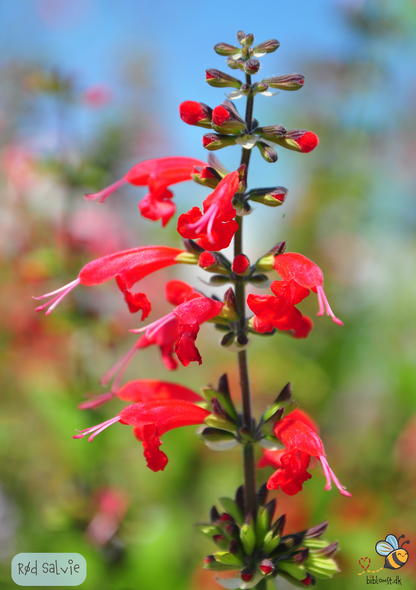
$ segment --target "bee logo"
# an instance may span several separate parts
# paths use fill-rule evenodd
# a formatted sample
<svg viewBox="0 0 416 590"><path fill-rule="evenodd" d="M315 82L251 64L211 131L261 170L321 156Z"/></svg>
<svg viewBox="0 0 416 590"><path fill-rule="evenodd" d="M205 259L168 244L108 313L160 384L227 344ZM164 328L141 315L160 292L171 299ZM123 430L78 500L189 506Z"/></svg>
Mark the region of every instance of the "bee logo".
<svg viewBox="0 0 416 590"><path fill-rule="evenodd" d="M407 563L409 556L408 552L403 547L404 544L410 544L409 540L403 542L399 549L399 540L406 535L401 535L398 540L394 534L388 534L384 541L377 542L375 549L380 556L386 556L384 567L391 569L399 569Z"/></svg>

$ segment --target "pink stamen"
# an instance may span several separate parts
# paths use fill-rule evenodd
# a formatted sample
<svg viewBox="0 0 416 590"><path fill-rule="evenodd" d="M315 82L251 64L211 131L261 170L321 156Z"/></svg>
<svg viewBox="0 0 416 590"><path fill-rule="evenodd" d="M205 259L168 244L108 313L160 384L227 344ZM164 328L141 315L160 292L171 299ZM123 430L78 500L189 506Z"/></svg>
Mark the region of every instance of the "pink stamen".
<svg viewBox="0 0 416 590"><path fill-rule="evenodd" d="M335 484L341 494L347 497L351 497L351 494L346 490L344 486L341 485L338 479L330 467L326 458L324 455L320 455L319 458L322 464L323 469L326 479L326 484L324 488L326 492L332 488L331 479Z"/></svg>
<svg viewBox="0 0 416 590"><path fill-rule="evenodd" d="M89 434L91 434L88 439L89 442L92 442L93 438L104 430L108 427L116 422L120 421L120 416L117 416L105 422L95 426L78 432L80 433L72 437L75 439L79 439L84 437Z"/></svg>
<svg viewBox="0 0 416 590"><path fill-rule="evenodd" d="M54 291L39 297L33 297L33 299L37 300L59 293L53 299L42 305L36 308L35 311L42 311L49 306L50 306L48 310L44 315L49 315L64 297L80 283L80 279L78 278L70 283Z"/></svg>
<svg viewBox="0 0 416 590"><path fill-rule="evenodd" d="M331 317L334 322L342 327L344 325L342 321L336 317L331 308L327 299L322 286L317 286L317 290L318 300L320 308L317 315L319 316L323 315L325 309L327 315Z"/></svg>
<svg viewBox="0 0 416 590"><path fill-rule="evenodd" d="M86 194L85 197L88 200L98 200L102 204L107 198L109 196L114 192L122 185L127 181L123 178L109 186L101 191L96 193Z"/></svg>
<svg viewBox="0 0 416 590"><path fill-rule="evenodd" d="M154 322L150 324L145 327L138 329L131 329L130 332L135 333L140 333L145 332L146 337L151 340L158 330L168 323L170 321L175 318L175 314L172 312Z"/></svg>
<svg viewBox="0 0 416 590"><path fill-rule="evenodd" d="M107 392L102 394L96 395L78 405L78 408L83 410L86 409L95 409L105 403L111 399L116 396L116 393L111 392Z"/></svg>
<svg viewBox="0 0 416 590"><path fill-rule="evenodd" d="M111 390L115 395L118 390L118 386L127 368L134 356L138 347L140 338L127 353L104 375L100 381L101 385L107 385L116 374L117 376L111 388Z"/></svg>
<svg viewBox="0 0 416 590"><path fill-rule="evenodd" d="M323 300L322 295L322 287L318 286L317 289L317 293L319 306L319 310L317 314L319 316L320 316L324 315L325 309Z"/></svg>
<svg viewBox="0 0 416 590"><path fill-rule="evenodd" d="M212 235L212 230L213 226L219 207L218 203L213 203L215 204L210 205L208 209L200 219L196 222L188 225L189 229L195 229L197 234L202 233L206 227L206 232L208 236L209 242L214 242L214 239Z"/></svg>

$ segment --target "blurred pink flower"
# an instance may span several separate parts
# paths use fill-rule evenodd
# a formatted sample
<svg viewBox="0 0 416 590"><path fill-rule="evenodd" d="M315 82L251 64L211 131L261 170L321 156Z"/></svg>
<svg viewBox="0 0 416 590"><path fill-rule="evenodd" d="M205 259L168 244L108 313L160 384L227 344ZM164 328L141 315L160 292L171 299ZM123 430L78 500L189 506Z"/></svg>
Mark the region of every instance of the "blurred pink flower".
<svg viewBox="0 0 416 590"><path fill-rule="evenodd" d="M84 103L89 106L95 108L99 108L105 106L112 101L113 95L111 88L109 86L102 84L91 85L83 94L82 97Z"/></svg>
<svg viewBox="0 0 416 590"><path fill-rule="evenodd" d="M122 490L114 488L105 488L96 493L97 512L89 524L86 530L86 534L90 541L96 545L103 546L107 544L117 531L124 517L129 505L129 500Z"/></svg>
<svg viewBox="0 0 416 590"><path fill-rule="evenodd" d="M108 255L116 251L127 249L131 244L125 226L120 218L112 212L94 209L89 210L81 209L72 214L68 222L68 231L70 242L75 246L81 246L85 248L89 254L94 255L103 256Z"/></svg>

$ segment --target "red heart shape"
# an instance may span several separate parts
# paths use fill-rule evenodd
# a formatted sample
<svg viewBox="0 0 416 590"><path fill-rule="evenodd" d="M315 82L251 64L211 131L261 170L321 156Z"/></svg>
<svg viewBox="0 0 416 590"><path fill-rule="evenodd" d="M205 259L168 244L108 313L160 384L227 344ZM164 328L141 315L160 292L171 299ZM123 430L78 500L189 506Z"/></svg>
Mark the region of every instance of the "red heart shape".
<svg viewBox="0 0 416 590"><path fill-rule="evenodd" d="M359 559L359 564L364 570L365 571L368 569L371 563L371 559L368 557L363 558ZM368 559L368 563L366 563L367 561Z"/></svg>

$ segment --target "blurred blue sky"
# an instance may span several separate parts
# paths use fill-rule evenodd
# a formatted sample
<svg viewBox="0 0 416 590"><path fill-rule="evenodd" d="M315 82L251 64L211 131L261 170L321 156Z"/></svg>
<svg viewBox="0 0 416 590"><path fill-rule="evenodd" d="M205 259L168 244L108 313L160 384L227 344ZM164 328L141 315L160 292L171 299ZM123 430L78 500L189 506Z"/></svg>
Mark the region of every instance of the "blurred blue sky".
<svg viewBox="0 0 416 590"><path fill-rule="evenodd" d="M311 125L307 113L310 102L319 110L347 126L365 127L377 133L382 129L394 132L416 95L416 86L413 60L415 41L410 34L415 24L416 11L409 0L279 0L255 4L244 0L238 3L181 1L139 2L135 0L0 0L0 65L18 61L38 64L73 77L79 91L98 83L110 86L114 95L111 104L101 109L77 109L66 119L67 132L79 141L86 141L104 121L116 120L123 116L126 102L137 101L137 111L147 111L157 123L156 135L166 139L151 146L146 156L190 155L206 160L207 154L201 143L202 130L182 123L178 115L178 105L185 100L200 100L214 107L224 99L225 91L207 86L204 71L209 67L227 70L224 58L215 54L211 48L219 41L234 43L237 29L254 33L257 42L276 37L282 43L278 51L262 59L264 76L299 72L306 75L305 89L298 93L281 93L274 100L259 96L256 100L255 113L262 125L280 123L290 128ZM311 65L320 59L342 63L352 56L358 62L374 65L375 79L368 81L373 93L366 95L364 82L353 79L354 93L349 92L346 100L331 94L331 82L311 73ZM380 6L387 19L401 11L409 30L385 36L362 36L348 25L344 9L364 7ZM279 150L279 165L271 166L259 159L252 181L272 185L296 186L298 172L293 169L294 154ZM223 150L219 154L225 165L235 169L236 150ZM142 78L144 91L131 93L131 77ZM54 110L49 106L50 127L56 126ZM138 158L128 162L119 162L123 171ZM43 141L33 129L32 141ZM316 155L308 157L308 165L313 167ZM241 111L244 107L242 99L235 104Z"/></svg>
<svg viewBox="0 0 416 590"><path fill-rule="evenodd" d="M155 2L139 2L131 0L27 0L23 2L4 0L0 3L0 61L4 63L13 60L32 60L73 75L82 88L95 84L109 84L115 91L114 107L120 98L120 76L127 61L141 58L152 59L152 70L157 71L160 113L160 120L170 129L179 130L185 146L194 130L184 128L177 116L178 105L185 99L203 100L214 105L222 100L219 91L205 85L204 69L210 67L225 68L224 59L212 51L213 45L220 41L233 43L238 29L254 33L258 41L277 37L282 44L276 57L268 58L273 68L266 75L286 73L300 68L300 56L307 56L311 53L334 56L343 52L348 40L339 11L339 2L335 0L306 0L265 2L257 5L245 1L233 4L221 2L193 2L186 0L179 3L166 0Z"/></svg>

